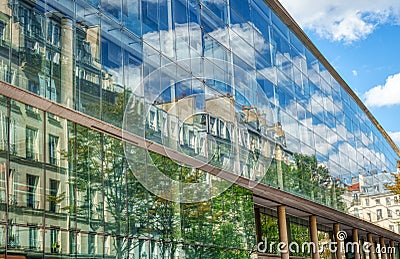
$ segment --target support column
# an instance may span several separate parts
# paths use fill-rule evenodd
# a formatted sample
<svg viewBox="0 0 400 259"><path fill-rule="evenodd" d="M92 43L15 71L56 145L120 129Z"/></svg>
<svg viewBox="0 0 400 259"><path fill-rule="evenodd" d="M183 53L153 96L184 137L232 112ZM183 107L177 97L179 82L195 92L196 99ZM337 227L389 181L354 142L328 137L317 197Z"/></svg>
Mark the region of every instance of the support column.
<svg viewBox="0 0 400 259"><path fill-rule="evenodd" d="M61 21L61 93L56 93L61 95L61 103L69 108L73 108L73 87L74 77L73 68L74 63L73 56L73 45L74 41L72 25L73 24L72 19L67 17L63 17Z"/></svg>
<svg viewBox="0 0 400 259"><path fill-rule="evenodd" d="M395 242L392 240L390 240L390 252L391 250L390 256L391 254L390 258L392 259L396 259L395 248Z"/></svg>
<svg viewBox="0 0 400 259"><path fill-rule="evenodd" d="M312 243L314 244L313 251L311 251L312 255L312 259L320 259L318 243L318 236L317 221L317 217L314 215L313 215L309 217L310 231L310 238Z"/></svg>
<svg viewBox="0 0 400 259"><path fill-rule="evenodd" d="M370 252L369 255L370 259L376 259L376 255L375 252L376 250L375 245L372 234L370 233L368 233L367 236L367 240L370 244L370 249L369 247Z"/></svg>
<svg viewBox="0 0 400 259"><path fill-rule="evenodd" d="M333 227L334 231L334 238L337 243L336 259L343 259L344 257L344 240L340 240L342 239L338 238L338 235L340 235L340 225L339 223L335 223Z"/></svg>
<svg viewBox="0 0 400 259"><path fill-rule="evenodd" d="M281 250L281 259L289 259L288 237L287 225L286 216L286 211L285 206L282 205L278 207L278 221L279 235L280 241L283 245L284 243L284 247L279 247Z"/></svg>
<svg viewBox="0 0 400 259"><path fill-rule="evenodd" d="M383 237L379 237L380 250L381 258L382 259L388 259L387 254L385 242L385 239Z"/></svg>
<svg viewBox="0 0 400 259"><path fill-rule="evenodd" d="M362 258L360 256L360 249L361 251L359 241L358 229L353 229L352 232L353 242L358 244L354 247L355 251L354 252L354 259L358 259Z"/></svg>

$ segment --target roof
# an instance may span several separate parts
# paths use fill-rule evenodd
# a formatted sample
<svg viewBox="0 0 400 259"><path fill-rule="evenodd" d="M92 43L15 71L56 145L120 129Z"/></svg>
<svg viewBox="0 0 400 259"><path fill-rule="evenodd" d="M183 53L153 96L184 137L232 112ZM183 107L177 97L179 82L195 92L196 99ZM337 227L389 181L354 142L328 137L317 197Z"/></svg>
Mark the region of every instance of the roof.
<svg viewBox="0 0 400 259"><path fill-rule="evenodd" d="M347 190L350 191L360 191L360 183L355 183L351 185L349 185L347 186Z"/></svg>

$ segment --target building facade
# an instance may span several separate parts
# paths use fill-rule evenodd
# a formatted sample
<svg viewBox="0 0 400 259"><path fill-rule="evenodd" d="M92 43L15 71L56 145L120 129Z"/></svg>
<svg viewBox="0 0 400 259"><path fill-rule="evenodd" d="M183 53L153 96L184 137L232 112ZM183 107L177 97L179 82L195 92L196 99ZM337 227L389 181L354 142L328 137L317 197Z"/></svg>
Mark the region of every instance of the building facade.
<svg viewBox="0 0 400 259"><path fill-rule="evenodd" d="M299 242L336 240L339 229L361 242L369 241L389 246L400 242L399 232L383 224L354 217L354 190L350 186L364 175L371 175L368 185L379 184L384 173L395 172L400 152L385 131L277 1L255 0L0 0L0 258L245 258L278 255L277 247L261 251L256 244L265 239L278 242L283 240ZM317 258L309 251L295 251L290 255ZM363 216L374 212L377 208L363 206ZM318 256L328 258L333 255L327 251ZM371 254L361 253L362 257L374 259ZM335 257L343 258L344 254L338 252Z"/></svg>

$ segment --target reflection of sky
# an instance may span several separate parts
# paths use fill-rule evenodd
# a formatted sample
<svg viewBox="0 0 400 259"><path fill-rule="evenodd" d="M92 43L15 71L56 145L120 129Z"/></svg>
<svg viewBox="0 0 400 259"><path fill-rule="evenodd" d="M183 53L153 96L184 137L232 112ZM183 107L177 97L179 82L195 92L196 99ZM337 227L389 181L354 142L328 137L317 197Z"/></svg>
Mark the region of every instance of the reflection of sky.
<svg viewBox="0 0 400 259"><path fill-rule="evenodd" d="M268 99L282 108L294 117L283 114L281 119L283 126L289 134L293 135L316 148L323 162L334 167L341 165L353 172L359 171L361 167L366 168L375 165L379 168L385 168L386 159L382 152L375 150L375 141L370 133L345 127L339 123L335 123L335 119L343 117L343 107L342 102L334 102L331 98L327 98L325 94L329 95L331 90L330 85L323 80L330 80L331 76L318 62L305 62L305 56L289 53L290 49L284 40L276 41L272 40L274 60L278 63L282 73L270 66L268 59L263 60L264 55L269 55L270 45L268 36L263 37L259 32L266 34L264 24L256 25L244 22L232 24L230 28L222 27L213 27L212 20L204 21L202 25L207 27L209 31L208 35L202 36L200 25L191 18L191 22L183 22L182 14L176 14L182 21L171 26L161 26L164 30L153 30L149 28L143 36L144 41L150 45L143 47L143 58L149 67L158 68L161 63L159 55L152 47L160 51L171 60L179 60L203 54L212 57L219 57L229 60L228 49L232 49L233 54L246 62L241 66L246 69L254 69L250 66L257 66L257 74L254 74ZM290 82L286 76L291 74L292 68L297 71L295 80L297 85L303 87L308 84L301 72L306 72L312 89L311 96L300 100L277 96L271 91L272 87L270 82L286 87ZM259 103L251 92L250 78L236 71L234 74L236 91L235 95L237 102L244 105ZM170 100L174 95L178 97L187 96L204 92L202 84L193 80L190 84L178 83L175 87L174 93L166 91L162 92L160 97L163 101ZM129 71L130 78L123 81L132 86L138 83L140 71L140 63L121 66L115 65L109 67L109 74L120 75ZM216 16L224 19L227 11L223 0L209 0L202 3ZM165 81L169 86L172 77L154 79L146 85L157 85L161 87L146 87L146 91L151 91L150 96L158 96ZM232 89L225 84L209 80L205 82L222 93L232 93ZM344 140L348 136L360 137L362 145L356 144L351 145ZM187 65L193 71L202 71L201 62ZM214 66L215 76L230 76L220 74L227 69ZM270 14L264 14L256 7L256 11L259 16L266 17ZM149 8L158 1L148 0ZM122 80L115 76L116 83L123 84ZM306 148L302 151L314 153L314 151ZM299 126L295 118L299 118L301 125ZM298 71L293 64L301 67ZM234 62L240 61L234 56ZM210 63L204 69L210 69ZM299 107L298 103L302 103L304 107ZM305 126L311 127L312 131L308 130ZM166 74L174 72L166 70ZM326 111L332 115L327 116ZM305 110L311 110L312 114ZM308 64L308 69L304 68ZM324 123L328 122L329 126Z"/></svg>

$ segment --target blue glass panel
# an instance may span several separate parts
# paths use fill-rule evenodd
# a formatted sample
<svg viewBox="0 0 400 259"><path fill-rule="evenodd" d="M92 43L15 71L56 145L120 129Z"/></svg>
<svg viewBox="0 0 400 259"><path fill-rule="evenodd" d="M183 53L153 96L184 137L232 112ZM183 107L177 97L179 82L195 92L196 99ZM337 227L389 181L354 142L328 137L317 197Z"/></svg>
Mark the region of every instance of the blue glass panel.
<svg viewBox="0 0 400 259"><path fill-rule="evenodd" d="M272 23L274 26L274 27L278 29L286 39L288 39L289 30L285 23L274 13L272 11Z"/></svg>
<svg viewBox="0 0 400 259"><path fill-rule="evenodd" d="M173 9L174 19L175 23L179 24L183 24L188 22L188 16L187 5L187 1L185 0L174 0L173 3Z"/></svg>
<svg viewBox="0 0 400 259"><path fill-rule="evenodd" d="M222 0L220 1L206 0L202 0L201 3L205 6L210 10L211 10L216 17L222 21L222 23L227 24L227 4L226 2Z"/></svg>
<svg viewBox="0 0 400 259"><path fill-rule="evenodd" d="M121 21L122 15L121 16L122 6L122 0L101 0L101 7L104 11L105 13L109 15L115 19L119 21ZM124 8L124 12L128 10Z"/></svg>
<svg viewBox="0 0 400 259"><path fill-rule="evenodd" d="M149 1L143 1L141 7L142 5L142 19L143 25L142 23L143 29L143 34L150 32L157 31L158 29L158 21L159 23L158 14L158 4L157 2Z"/></svg>
<svg viewBox="0 0 400 259"><path fill-rule="evenodd" d="M230 5L236 12L240 14L245 21L250 21L250 6L248 0L239 0L241 1L234 0L230 0Z"/></svg>
<svg viewBox="0 0 400 259"><path fill-rule="evenodd" d="M97 7L100 5L100 0L85 0L94 6Z"/></svg>
<svg viewBox="0 0 400 259"><path fill-rule="evenodd" d="M257 83L259 84L267 98L270 100L272 100L274 97L274 84L267 79L262 76L263 75L258 74L257 77Z"/></svg>
<svg viewBox="0 0 400 259"><path fill-rule="evenodd" d="M126 27L132 32L139 36L141 36L142 35L141 30L142 27L140 19L140 0L123 0L123 22Z"/></svg>
<svg viewBox="0 0 400 259"><path fill-rule="evenodd" d="M206 8L202 8L201 11L201 24L204 31L204 32L209 33L214 32L221 28L225 28L226 27L224 23L208 10Z"/></svg>

